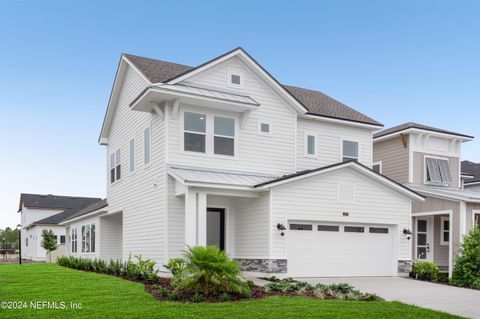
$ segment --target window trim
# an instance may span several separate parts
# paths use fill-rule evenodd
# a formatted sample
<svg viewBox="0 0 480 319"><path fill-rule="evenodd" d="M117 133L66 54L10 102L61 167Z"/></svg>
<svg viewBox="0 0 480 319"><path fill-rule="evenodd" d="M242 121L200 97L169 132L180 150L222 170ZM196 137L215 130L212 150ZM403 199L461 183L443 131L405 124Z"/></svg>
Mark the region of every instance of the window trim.
<svg viewBox="0 0 480 319"><path fill-rule="evenodd" d="M129 151L129 174L131 175L135 174L136 170L136 163L137 165L136 157L137 159L136 152L136 141L135 137L133 137L129 139L129 143L128 147ZM133 143L133 162L132 159L132 141ZM132 167L132 162L133 164L133 170Z"/></svg>
<svg viewBox="0 0 480 319"><path fill-rule="evenodd" d="M113 185L121 181L123 176L122 170L122 166L123 166L121 161L122 159L122 155L121 148L117 148L115 151L110 154L110 162L109 177L110 185ZM120 177L121 178L117 179L117 167L120 166ZM111 176L112 172L112 169L113 169L114 177L114 181L112 182ZM112 155L114 159L114 167L112 168ZM119 153L120 161L117 157L117 153Z"/></svg>
<svg viewBox="0 0 480 319"><path fill-rule="evenodd" d="M343 162L343 158L345 157L349 159L350 160L356 159L357 162L360 162L361 155L360 142L358 139L352 138L341 138L340 147L340 162ZM343 145L345 141L357 143L357 157L344 156L344 149Z"/></svg>
<svg viewBox="0 0 480 319"><path fill-rule="evenodd" d="M272 135L272 124L270 120L262 119L257 119L257 135L271 137ZM269 131L268 133L264 132L262 132L261 128L262 124L266 124L269 125Z"/></svg>
<svg viewBox="0 0 480 319"><path fill-rule="evenodd" d="M426 162L427 158L435 159L438 160L438 159L445 160L448 162L449 170L450 170L450 159L447 157L438 156L432 155L424 155L423 160L423 170L424 175L423 180L424 180L424 184L429 185L445 186L449 186L451 183L444 183L440 171L440 177L443 181L441 183L431 182L432 181L427 181L427 166ZM452 175L452 172L450 171L450 175ZM453 184L453 175L452 177L452 182Z"/></svg>
<svg viewBox="0 0 480 319"><path fill-rule="evenodd" d="M143 132L143 140L142 138L143 144L143 168L145 169L150 167L152 162L152 127L153 126L149 125L145 127L144 128L142 132ZM145 161L146 157L145 156L146 143L145 142L145 132L148 128L149 130L149 138L148 142L149 150L149 161L147 164Z"/></svg>
<svg viewBox="0 0 480 319"><path fill-rule="evenodd" d="M372 169L373 171L373 167L376 165L380 166L379 167L379 174L383 174L383 165L382 161L376 161L372 163Z"/></svg>
<svg viewBox="0 0 480 319"><path fill-rule="evenodd" d="M304 157L307 158L317 158L318 151L317 138L317 134L313 132L309 131L305 131L307 132L304 132ZM310 136L314 137L314 152L313 154L309 154L308 151L308 137Z"/></svg>
<svg viewBox="0 0 480 319"><path fill-rule="evenodd" d="M219 110L209 110L202 108L182 107L180 114L179 137L179 153L190 156L195 156L213 158L233 160L238 160L240 151L239 150L239 119L237 115L233 115ZM205 146L205 152L186 151L184 148L184 133L189 131L184 131L185 121L184 122L185 112L204 114L206 117ZM234 149L234 156L217 154L214 153L214 116L233 119L235 124ZM197 134L203 134L199 132L191 132Z"/></svg>
<svg viewBox="0 0 480 319"><path fill-rule="evenodd" d="M448 246L449 245L449 241L445 241L444 238L445 233L447 232L448 233L448 237L450 240L450 232L451 226L449 216L440 216L441 225L440 226L440 234L441 236L440 241L440 245L444 246ZM449 221L449 230L445 230L444 227L444 221Z"/></svg>
<svg viewBox="0 0 480 319"><path fill-rule="evenodd" d="M229 87L239 89L243 89L244 87L244 73L242 70L236 69L228 69L227 72L226 83L227 87ZM232 75L236 75L240 77L240 84L236 84L231 81Z"/></svg>

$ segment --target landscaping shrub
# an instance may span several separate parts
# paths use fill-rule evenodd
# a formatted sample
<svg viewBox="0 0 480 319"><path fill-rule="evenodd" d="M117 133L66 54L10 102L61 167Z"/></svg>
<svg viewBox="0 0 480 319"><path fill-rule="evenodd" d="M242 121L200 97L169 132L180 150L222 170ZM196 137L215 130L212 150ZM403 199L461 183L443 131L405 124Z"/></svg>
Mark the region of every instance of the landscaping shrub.
<svg viewBox="0 0 480 319"><path fill-rule="evenodd" d="M185 260L182 258L173 258L168 261L168 263L163 267L165 268L171 272L173 276L174 276L180 273L185 267Z"/></svg>
<svg viewBox="0 0 480 319"><path fill-rule="evenodd" d="M412 270L410 274L411 277L421 280L432 281L436 280L439 276L440 271L437 265L434 263L430 261L414 261L412 265Z"/></svg>
<svg viewBox="0 0 480 319"><path fill-rule="evenodd" d="M191 248L188 248L184 255L185 264L183 269L174 275L172 283L176 291L192 289L198 292L204 292L212 294L225 293L237 293L244 296L250 295L251 291L247 282L242 278L239 264L235 261L231 260L217 246L210 246L206 247L199 246Z"/></svg>
<svg viewBox="0 0 480 319"><path fill-rule="evenodd" d="M464 238L460 249L460 253L456 260L455 265L453 269L451 283L456 286L480 289L480 227L474 227Z"/></svg>
<svg viewBox="0 0 480 319"><path fill-rule="evenodd" d="M339 299L340 300L347 300L370 301L383 301L383 299L378 296L374 294L365 294L357 290L345 283L341 283L339 284L330 284L332 285L317 284L315 287L315 295L317 298L329 300Z"/></svg>
<svg viewBox="0 0 480 319"><path fill-rule="evenodd" d="M303 293L306 291L314 290L312 286L306 282L297 282L290 278L285 278L287 279L271 282L265 285L265 289L268 291L292 292L296 292Z"/></svg>

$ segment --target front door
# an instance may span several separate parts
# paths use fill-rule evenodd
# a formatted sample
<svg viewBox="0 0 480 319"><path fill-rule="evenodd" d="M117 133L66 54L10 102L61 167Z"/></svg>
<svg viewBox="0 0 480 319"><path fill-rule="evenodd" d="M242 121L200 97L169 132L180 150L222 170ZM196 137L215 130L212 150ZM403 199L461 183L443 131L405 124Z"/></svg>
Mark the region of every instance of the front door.
<svg viewBox="0 0 480 319"><path fill-rule="evenodd" d="M225 209L221 208L207 208L207 246L214 245L218 246L222 250L226 249L225 248Z"/></svg>
<svg viewBox="0 0 480 319"><path fill-rule="evenodd" d="M426 217L420 217L416 218L416 226L415 233L416 245L415 252L417 260L428 260L433 261L433 219L431 215Z"/></svg>

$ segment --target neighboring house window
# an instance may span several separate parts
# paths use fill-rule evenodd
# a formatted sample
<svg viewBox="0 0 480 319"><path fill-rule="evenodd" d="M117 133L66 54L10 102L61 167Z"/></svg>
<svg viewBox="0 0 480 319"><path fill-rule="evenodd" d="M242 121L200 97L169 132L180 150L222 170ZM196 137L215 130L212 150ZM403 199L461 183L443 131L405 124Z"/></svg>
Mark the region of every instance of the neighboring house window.
<svg viewBox="0 0 480 319"><path fill-rule="evenodd" d="M381 161L379 162L374 162L372 166L372 170L380 174L382 174L382 163Z"/></svg>
<svg viewBox="0 0 480 319"><path fill-rule="evenodd" d="M214 116L214 154L223 155L234 156L235 146L235 120L231 118L222 117Z"/></svg>
<svg viewBox="0 0 480 319"><path fill-rule="evenodd" d="M149 165L151 161L151 129L152 128L148 127L144 129L144 165Z"/></svg>
<svg viewBox="0 0 480 319"><path fill-rule="evenodd" d="M343 141L342 150L342 161L344 161L353 160L358 161L359 153L359 147L358 142L357 142L345 140Z"/></svg>
<svg viewBox="0 0 480 319"><path fill-rule="evenodd" d="M272 127L270 122L263 120L258 120L257 125L257 134L260 135L267 136L271 136L272 134Z"/></svg>
<svg viewBox="0 0 480 319"><path fill-rule="evenodd" d="M135 170L135 139L131 138L129 142L129 167L130 173L133 173Z"/></svg>
<svg viewBox="0 0 480 319"><path fill-rule="evenodd" d="M305 156L310 157L315 157L316 155L316 138L315 134L307 133L306 132L305 137L304 144Z"/></svg>
<svg viewBox="0 0 480 319"><path fill-rule="evenodd" d="M113 183L121 179L121 151L119 148L116 152L111 154L110 163L110 179L111 183Z"/></svg>
<svg viewBox="0 0 480 319"><path fill-rule="evenodd" d="M73 253L77 253L77 252L78 245L77 228L73 228L71 231L71 252Z"/></svg>
<svg viewBox="0 0 480 319"><path fill-rule="evenodd" d="M426 175L425 179L427 183L440 184L447 185L452 182L452 179L450 171L449 164L448 160L430 157L425 157Z"/></svg>
<svg viewBox="0 0 480 319"><path fill-rule="evenodd" d="M227 73L227 86L237 88L243 88L244 86L244 81L243 72L242 72L238 70L228 70Z"/></svg>
<svg viewBox="0 0 480 319"><path fill-rule="evenodd" d="M60 244L65 244L65 235L61 235L60 238Z"/></svg>
<svg viewBox="0 0 480 319"><path fill-rule="evenodd" d="M28 246L28 238L25 238L25 244L27 248Z"/></svg>
<svg viewBox="0 0 480 319"><path fill-rule="evenodd" d="M54 239L56 243L58 243L58 239L57 235L54 235Z"/></svg>
<svg viewBox="0 0 480 319"><path fill-rule="evenodd" d="M205 153L206 151L206 115L202 114L189 112L184 112L184 150L187 151Z"/></svg>
<svg viewBox="0 0 480 319"><path fill-rule="evenodd" d="M442 215L441 220L441 245L448 245L449 243L449 235L450 227L449 218L447 217L443 217Z"/></svg>

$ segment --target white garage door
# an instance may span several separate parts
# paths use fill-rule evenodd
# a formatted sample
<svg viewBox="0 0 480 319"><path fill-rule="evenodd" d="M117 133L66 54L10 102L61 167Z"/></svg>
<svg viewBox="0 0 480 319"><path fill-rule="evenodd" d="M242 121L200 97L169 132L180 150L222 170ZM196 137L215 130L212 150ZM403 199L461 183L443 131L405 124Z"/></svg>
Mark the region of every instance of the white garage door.
<svg viewBox="0 0 480 319"><path fill-rule="evenodd" d="M388 226L371 225L341 224L302 222L291 222L286 233L288 264L288 275L299 277L331 277L364 276L389 276L396 275L396 258L394 258L393 239L393 228Z"/></svg>

